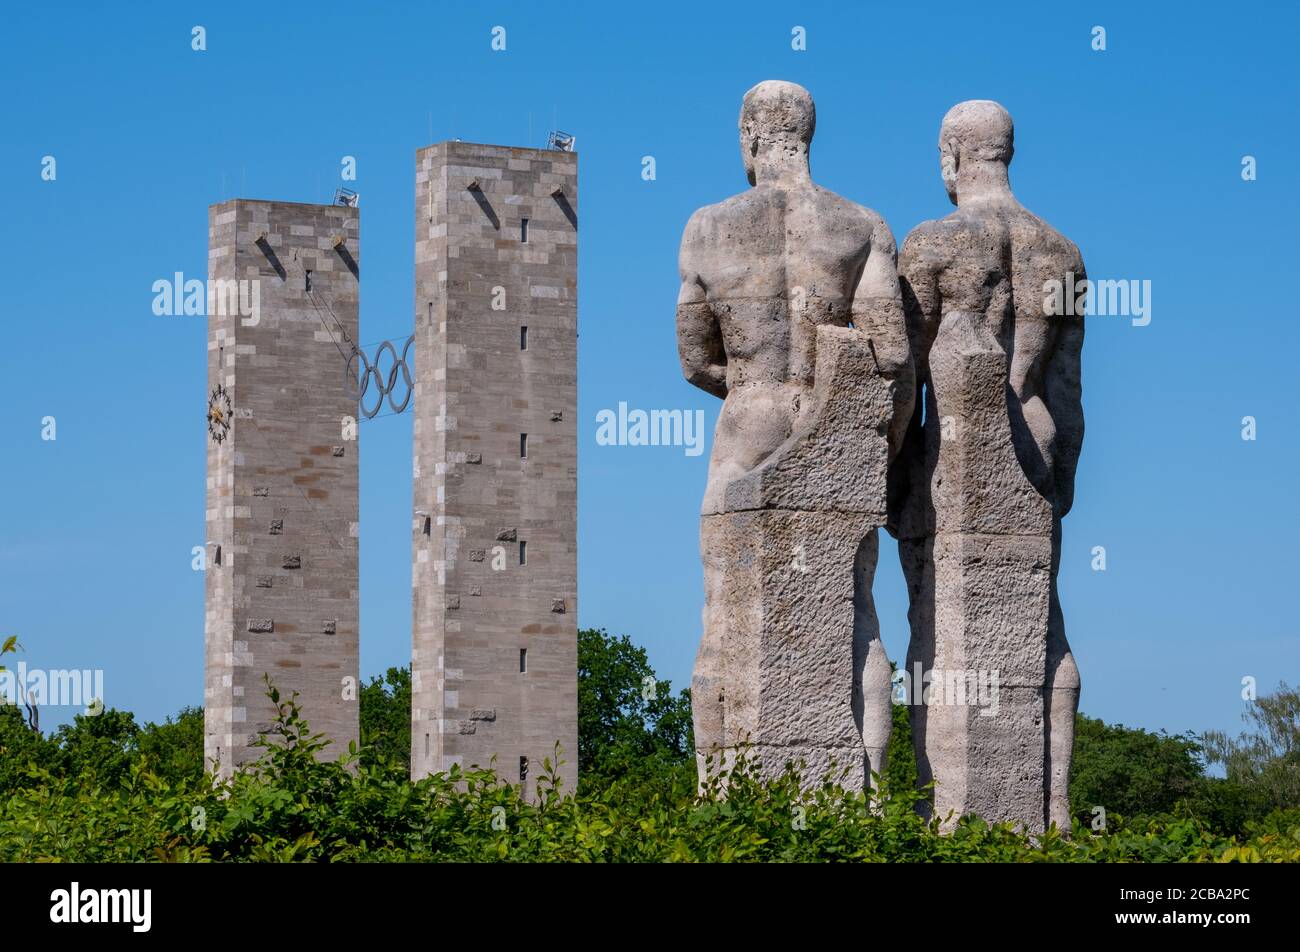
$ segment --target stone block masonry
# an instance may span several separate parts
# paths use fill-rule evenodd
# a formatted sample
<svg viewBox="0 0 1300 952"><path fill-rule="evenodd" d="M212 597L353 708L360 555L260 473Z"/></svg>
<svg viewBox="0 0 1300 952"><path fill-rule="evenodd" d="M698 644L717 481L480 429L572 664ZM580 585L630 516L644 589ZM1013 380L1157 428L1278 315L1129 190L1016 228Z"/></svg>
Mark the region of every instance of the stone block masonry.
<svg viewBox="0 0 1300 952"><path fill-rule="evenodd" d="M359 290L359 212L355 208L235 199L209 208L209 286L221 281L257 281L256 314L208 305L208 395L223 386L232 409L223 440L208 436L206 505L207 561L205 600L205 759L223 775L260 754L252 742L272 724L276 711L266 695L264 675L269 675L284 697L296 692L305 718L332 741L321 757L337 758L358 735L358 444L355 438L356 401L345 382L347 338L357 338Z"/></svg>
<svg viewBox="0 0 1300 952"><path fill-rule="evenodd" d="M576 310L577 154L446 141L418 151L416 159L416 238L413 563L412 776L493 763L501 776L534 792L545 759L562 747L561 779L571 788L577 781L576 483L577 451Z"/></svg>

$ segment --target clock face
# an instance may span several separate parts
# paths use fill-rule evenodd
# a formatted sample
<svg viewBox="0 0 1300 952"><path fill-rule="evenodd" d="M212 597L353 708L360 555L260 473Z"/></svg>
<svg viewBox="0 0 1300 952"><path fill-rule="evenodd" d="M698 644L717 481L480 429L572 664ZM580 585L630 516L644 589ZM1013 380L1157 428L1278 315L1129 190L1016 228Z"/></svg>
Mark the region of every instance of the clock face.
<svg viewBox="0 0 1300 952"><path fill-rule="evenodd" d="M229 396L223 385L218 385L212 392L208 401L207 418L210 437L218 444L224 441L229 432L233 415L233 407Z"/></svg>

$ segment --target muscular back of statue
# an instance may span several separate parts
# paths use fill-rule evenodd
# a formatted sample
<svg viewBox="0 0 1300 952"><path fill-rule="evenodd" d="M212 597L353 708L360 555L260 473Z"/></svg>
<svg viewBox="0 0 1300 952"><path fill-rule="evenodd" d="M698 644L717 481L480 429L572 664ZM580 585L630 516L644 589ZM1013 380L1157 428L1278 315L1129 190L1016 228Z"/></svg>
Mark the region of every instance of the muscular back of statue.
<svg viewBox="0 0 1300 952"><path fill-rule="evenodd" d="M1009 193L1004 197L968 201L949 217L921 225L907 238L900 259L909 316L916 339L917 379L931 384L931 365L947 354L970 348L995 349L1008 355L1009 410L1016 452L1027 477L1044 497L1051 500L1058 519L1072 506L1074 478L1083 431L1079 373L1079 359L1083 333L1082 319L1047 314L1044 309L1044 288L1072 273L1079 281L1086 277L1077 247L1022 206Z"/></svg>
<svg viewBox="0 0 1300 952"><path fill-rule="evenodd" d="M680 258L682 285L678 303L678 340L684 373L692 383L726 400L716 433L703 512L723 511L722 493L727 483L759 465L792 435L809 405L806 398L815 376L816 326L867 323L885 374L895 375L908 361L895 269L895 245L881 216L812 183L807 156L815 121L811 97L793 84L768 82L751 89L742 111L741 144L752 189L694 213L683 235Z"/></svg>

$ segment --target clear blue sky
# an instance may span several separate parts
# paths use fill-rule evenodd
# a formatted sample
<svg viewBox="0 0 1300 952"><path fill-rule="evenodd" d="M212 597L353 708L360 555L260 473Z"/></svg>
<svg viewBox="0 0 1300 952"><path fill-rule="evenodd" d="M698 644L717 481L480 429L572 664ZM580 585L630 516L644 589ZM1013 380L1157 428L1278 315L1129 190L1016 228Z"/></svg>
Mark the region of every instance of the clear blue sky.
<svg viewBox="0 0 1300 952"><path fill-rule="evenodd" d="M153 720L202 700L203 587L189 551L204 541L205 320L153 315L151 284L176 272L205 276L207 205L233 197L322 202L333 195L344 155L356 156L363 234L362 339L405 335L412 324L414 150L445 138L540 146L551 127L577 134L580 157L580 624L629 633L677 687L689 683L702 603L696 516L708 461L673 448L597 446L595 413L613 407L705 409L711 431L718 403L680 380L673 329L678 239L690 212L745 188L734 128L742 92L762 78L793 79L812 90L819 111L812 170L818 182L883 214L900 241L920 221L948 214L935 152L939 119L958 100L989 97L1007 105L1017 124L1012 181L1020 200L1079 244L1091 276L1152 281L1151 325L1108 317L1091 321L1084 353L1085 438L1075 509L1066 522L1061 587L1069 635L1083 676L1083 710L1111 721L1174 730L1239 727L1241 678L1300 681L1300 625L1295 618L1298 307L1290 286L1297 265L1296 13L1261 4L1154 12L1130 3L1002 4L986 15L977 5L749 3L724 11L711 4L373 4L153 3L11 4L0 40L6 107L0 131L4 284L0 400L0 634L19 634L30 666L104 668L107 702ZM408 661L410 630L410 415L367 422L362 432L362 672L368 675ZM905 595L892 541L884 542L877 591L887 648L898 661L906 648ZM43 416L57 417L57 442L40 440ZM1108 571L1089 569L1094 545L1106 546ZM192 26L207 28L207 52L191 51ZM1258 181L1241 180L1241 158L1257 157ZM489 49L494 25L507 27L507 51ZM1107 28L1107 51L1090 49L1092 26ZM1258 440L1240 439L1244 415L1257 417ZM57 158L57 180L41 181L42 156ZM808 50L791 50L793 26L807 28ZM657 180L641 179L644 155L656 157Z"/></svg>

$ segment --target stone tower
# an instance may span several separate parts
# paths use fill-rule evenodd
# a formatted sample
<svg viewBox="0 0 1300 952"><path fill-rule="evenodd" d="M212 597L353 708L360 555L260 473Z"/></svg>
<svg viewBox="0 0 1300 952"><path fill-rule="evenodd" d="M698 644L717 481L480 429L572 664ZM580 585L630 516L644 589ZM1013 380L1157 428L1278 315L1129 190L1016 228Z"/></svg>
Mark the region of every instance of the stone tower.
<svg viewBox="0 0 1300 952"><path fill-rule="evenodd" d="M577 155L567 152L443 141L417 152L415 335L412 716L412 777L494 761L499 775L510 782L524 780L530 793L559 742L566 787L577 783L576 591L576 351Z"/></svg>
<svg viewBox="0 0 1300 952"><path fill-rule="evenodd" d="M310 726L333 741L321 756L337 758L358 735L358 464L355 431L356 400L345 383L347 339L357 339L359 214L356 208L235 199L209 208L208 397L205 617L205 759L224 775L261 752L249 745L275 716L263 680L268 673L284 697L295 691Z"/></svg>

